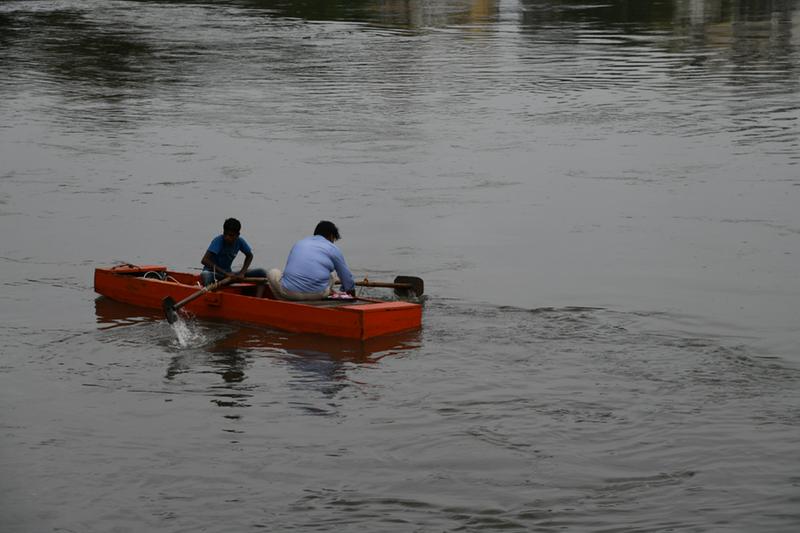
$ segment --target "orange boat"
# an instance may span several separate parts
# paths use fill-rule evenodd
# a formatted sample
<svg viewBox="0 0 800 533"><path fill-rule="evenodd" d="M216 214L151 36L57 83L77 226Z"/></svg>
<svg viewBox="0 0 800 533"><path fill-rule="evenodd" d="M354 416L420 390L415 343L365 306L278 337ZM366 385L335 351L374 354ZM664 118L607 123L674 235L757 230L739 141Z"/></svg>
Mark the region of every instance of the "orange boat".
<svg viewBox="0 0 800 533"><path fill-rule="evenodd" d="M198 317L242 321L294 332L309 333L361 340L421 328L422 306L416 303L397 301L386 302L379 300L360 298L353 300L332 299L298 302L273 299L270 293L262 298L255 297L256 283L247 282L230 284L213 292L208 292L186 304L185 308ZM164 298L182 300L197 293L201 288L199 274L168 271L163 265L123 265L95 269L94 286L97 293L116 301L152 309L161 309Z"/></svg>

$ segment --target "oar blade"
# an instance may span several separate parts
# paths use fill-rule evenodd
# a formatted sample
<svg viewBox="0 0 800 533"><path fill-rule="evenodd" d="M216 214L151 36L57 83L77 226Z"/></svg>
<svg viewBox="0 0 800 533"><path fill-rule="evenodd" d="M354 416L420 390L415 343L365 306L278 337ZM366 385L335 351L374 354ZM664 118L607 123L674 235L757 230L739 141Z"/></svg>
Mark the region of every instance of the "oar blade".
<svg viewBox="0 0 800 533"><path fill-rule="evenodd" d="M424 292L424 282L420 277L406 276L398 276L394 279L394 283L408 285L411 287L398 287L394 289L395 294L400 297L408 297L412 293L417 297L421 296Z"/></svg>
<svg viewBox="0 0 800 533"><path fill-rule="evenodd" d="M178 319L178 314L175 308L175 302L173 298L167 295L162 301L162 306L165 316L167 320L170 324L174 324Z"/></svg>

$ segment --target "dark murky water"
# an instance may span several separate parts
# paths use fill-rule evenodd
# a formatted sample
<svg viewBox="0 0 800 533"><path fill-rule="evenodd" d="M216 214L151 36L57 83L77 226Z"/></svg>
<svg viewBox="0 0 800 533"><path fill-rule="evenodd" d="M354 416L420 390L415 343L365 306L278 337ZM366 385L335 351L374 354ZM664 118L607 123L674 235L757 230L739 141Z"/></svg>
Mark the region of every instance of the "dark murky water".
<svg viewBox="0 0 800 533"><path fill-rule="evenodd" d="M5 531L497 531L795 531L800 523L800 364L798 324L800 233L800 3L796 1L310 1L0 1L0 265L3 271L0 298L0 530ZM281 266L290 245L325 217L340 224L344 252L356 275L379 279L405 273L425 278L427 293L423 331L361 344L285 333L243 325L197 321L179 338L159 315L96 298L91 289L93 267L124 261L193 269L226 215L240 218L260 266Z"/></svg>

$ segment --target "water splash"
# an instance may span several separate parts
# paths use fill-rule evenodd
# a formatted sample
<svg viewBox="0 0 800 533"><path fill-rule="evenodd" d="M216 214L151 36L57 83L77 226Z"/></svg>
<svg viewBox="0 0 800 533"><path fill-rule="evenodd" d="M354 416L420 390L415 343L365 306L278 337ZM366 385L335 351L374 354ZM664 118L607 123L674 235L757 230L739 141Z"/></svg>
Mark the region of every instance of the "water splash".
<svg viewBox="0 0 800 533"><path fill-rule="evenodd" d="M204 344L207 339L205 334L193 319L178 315L179 319L170 325L176 336L176 339L181 348L197 346Z"/></svg>

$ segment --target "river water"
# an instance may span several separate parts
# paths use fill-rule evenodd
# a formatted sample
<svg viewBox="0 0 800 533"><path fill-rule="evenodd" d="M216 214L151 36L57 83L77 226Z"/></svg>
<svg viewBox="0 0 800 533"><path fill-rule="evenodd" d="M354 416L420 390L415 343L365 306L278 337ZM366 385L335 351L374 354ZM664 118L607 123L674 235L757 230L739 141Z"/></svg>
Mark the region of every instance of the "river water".
<svg viewBox="0 0 800 533"><path fill-rule="evenodd" d="M0 354L0 530L4 532L273 531L797 531L800 526L800 35L800 2L793 0L427 0L278 0L176 1L8 0L0 2ZM402 274L423 277L427 294L422 331L358 344L239 324L192 321L178 333L157 313L115 303L93 294L93 268L125 261L192 270L227 216L238 217L260 267L282 266L290 246L325 218L341 228L341 247L356 276L379 280Z"/></svg>

